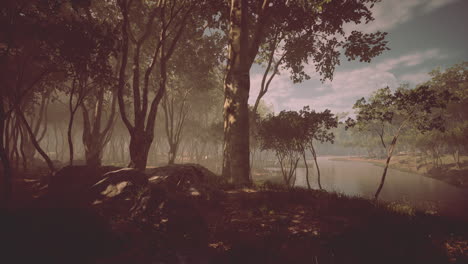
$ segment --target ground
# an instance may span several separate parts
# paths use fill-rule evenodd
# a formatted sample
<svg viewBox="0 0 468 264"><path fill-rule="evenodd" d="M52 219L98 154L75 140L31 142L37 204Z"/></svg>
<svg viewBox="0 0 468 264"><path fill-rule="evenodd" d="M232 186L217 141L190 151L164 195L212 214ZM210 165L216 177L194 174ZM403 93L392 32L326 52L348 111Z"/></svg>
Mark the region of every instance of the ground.
<svg viewBox="0 0 468 264"><path fill-rule="evenodd" d="M105 174L98 183L92 185L89 191L74 192L71 200L66 197L67 192L57 192L45 199L37 198L2 212L2 240L10 243L3 248L14 261L8 263L30 263L31 259L40 263L257 263L468 263L468 226L466 220L434 216L396 205L348 197L332 193L294 188L290 189L272 183L246 188L236 187L224 182L207 171L188 164L181 169L177 166L167 169L152 169L148 181L144 181L143 174L130 170L122 170ZM89 204L77 202L77 198L89 193L93 194ZM80 175L89 171L81 169Z"/></svg>

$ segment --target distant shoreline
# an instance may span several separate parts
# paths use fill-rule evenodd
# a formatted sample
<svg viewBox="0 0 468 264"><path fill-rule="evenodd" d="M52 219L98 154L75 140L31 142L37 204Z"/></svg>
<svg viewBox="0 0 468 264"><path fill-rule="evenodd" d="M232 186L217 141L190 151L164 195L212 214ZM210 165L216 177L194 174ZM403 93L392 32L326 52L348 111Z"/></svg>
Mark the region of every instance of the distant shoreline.
<svg viewBox="0 0 468 264"><path fill-rule="evenodd" d="M460 169L456 168L454 163L446 163L443 168L434 168L425 164L418 162L416 157L407 155L400 155L392 157L389 168L398 170L400 171L413 173L442 181L454 186L462 188L468 188L468 162L465 161L462 165ZM354 161L371 163L377 166L384 167L386 160L384 159L378 159L355 156L337 156L333 157L330 157L329 160L336 161Z"/></svg>

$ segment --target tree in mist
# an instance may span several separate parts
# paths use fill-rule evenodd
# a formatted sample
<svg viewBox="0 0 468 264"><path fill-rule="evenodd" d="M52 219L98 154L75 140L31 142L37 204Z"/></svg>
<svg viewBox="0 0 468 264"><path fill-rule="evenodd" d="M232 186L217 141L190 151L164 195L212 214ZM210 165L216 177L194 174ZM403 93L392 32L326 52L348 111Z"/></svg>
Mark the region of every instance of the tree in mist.
<svg viewBox="0 0 468 264"><path fill-rule="evenodd" d="M30 142L46 162L51 171L55 170L51 160L39 144L37 137L40 124L36 123L31 126L24 112L33 108L38 94L48 95L41 90L47 88L43 84L48 77L60 71L63 62L59 59L63 46L63 42L57 40L60 31L65 25L64 18L56 5L41 1L17 1L7 0L1 2L0 7L0 94L1 98L0 133L2 143L0 147L0 156L2 160L4 175L2 185L3 198L8 199L11 192L11 167L8 155L10 146L16 149L16 146L11 146L11 138L15 137L15 143L20 136L23 147L25 142ZM43 118L36 115L37 119ZM47 104L47 98L43 103ZM46 114L43 110L41 114Z"/></svg>
<svg viewBox="0 0 468 264"><path fill-rule="evenodd" d="M220 84L219 76L216 72L222 53L222 45L219 44L221 38L218 32L207 35L202 31L196 31L185 34L183 41L184 45L180 47L174 55L169 69L168 88L163 98L162 102L165 124L165 131L169 148L168 155L168 164L174 164L182 138L185 125L188 118L194 120L201 121L203 113L210 110L211 104L209 101L213 96L209 94L216 94L216 90Z"/></svg>
<svg viewBox="0 0 468 264"><path fill-rule="evenodd" d="M256 58L267 66L259 96L253 109L256 109L261 98L267 91L272 79L277 73L280 66L290 70L293 81L299 82L310 77L305 73L303 64L308 63L311 57L318 73L322 75L323 79L331 79L335 67L339 62L340 50L344 48L344 53L350 60L358 58L362 61L368 61L386 49L385 33L378 32L370 34L354 31L347 35L343 29L343 25L348 22L361 23L361 21L370 22L373 18L368 5L378 1L284 1L266 0L262 1L234 0L230 4L229 51L225 84L225 104L224 108L225 128L223 175L239 183L249 183L249 128L248 101L250 86L249 71Z"/></svg>
<svg viewBox="0 0 468 264"><path fill-rule="evenodd" d="M315 164L317 172L317 180L319 188L322 189L320 178L320 171L317 159L317 152L314 146L314 141L317 141L321 143L328 142L333 143L334 139L334 133L330 131L332 128L336 128L338 124L337 118L328 109L322 112L315 112L314 110L310 110L310 106L306 106L299 112L303 120L303 126L306 131L307 135L307 139L305 147L309 149L314 159ZM305 151L303 151L303 160L306 167L306 179L308 188L310 189L308 165L306 159Z"/></svg>
<svg viewBox="0 0 468 264"><path fill-rule="evenodd" d="M450 98L450 94L446 91L438 91L426 86L420 86L414 89L409 89L402 86L393 93L388 87L377 90L367 101L364 98L358 99L353 108L356 109L356 120L350 118L346 121L347 127L355 127L360 131L371 130L378 134L381 141L382 146L386 151L387 158L379 186L375 194L375 198L377 199L383 187L385 180L389 164L399 137L404 132L411 128L416 129L422 132L434 130L444 131L444 125L442 117L436 109L445 108L447 103ZM386 141L386 133L390 133L391 142Z"/></svg>
<svg viewBox="0 0 468 264"><path fill-rule="evenodd" d="M103 23L86 15L75 12L77 14L72 17L67 28L63 29L62 36L67 44L65 51L63 54L63 60L68 62L66 70L67 82L63 84L63 91L68 97L69 120L68 124L67 135L69 147L69 162L72 166L74 158L74 147L72 137L73 126L76 113L81 109L83 116L83 142L85 149L85 157L87 165L99 166L101 162L101 151L105 144L107 136L112 124L113 114L111 113L107 123L101 131L102 118L105 98L105 94L114 90L115 84L114 75L111 64L111 57L115 49L111 25L107 23ZM110 104L115 104L115 97L113 103ZM116 108L112 105L111 109Z"/></svg>
<svg viewBox="0 0 468 264"><path fill-rule="evenodd" d="M118 89L118 102L122 119L130 134L130 166L140 169L145 169L149 150L154 137L154 128L158 107L167 89L168 71L171 58L185 32L202 31L206 28L205 22L199 16L208 14L203 2L189 0L185 1L144 1L120 0L118 2L121 18L121 56ZM134 109L129 109L124 99L126 91ZM129 111L133 112L133 124L129 116ZM131 81L127 84L127 75L131 76ZM130 66L132 70L130 75L127 71ZM132 56L131 63L127 60Z"/></svg>
<svg viewBox="0 0 468 264"><path fill-rule="evenodd" d="M460 153L468 151L468 66L468 62L464 62L450 67L442 72L439 68L429 73L432 78L424 84L430 86L434 89L440 91L446 91L451 93L454 97L443 111L443 119L445 120L446 128L445 133L441 134L437 131L433 132L439 134L439 140L443 142L452 156L457 167L460 168ZM432 145L430 139L427 139L427 144Z"/></svg>

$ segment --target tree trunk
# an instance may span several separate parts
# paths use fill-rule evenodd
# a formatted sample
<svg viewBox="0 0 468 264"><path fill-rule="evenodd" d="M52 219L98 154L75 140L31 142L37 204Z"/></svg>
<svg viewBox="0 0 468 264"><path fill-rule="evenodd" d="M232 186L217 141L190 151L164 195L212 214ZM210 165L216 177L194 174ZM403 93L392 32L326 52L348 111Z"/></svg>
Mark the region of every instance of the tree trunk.
<svg viewBox="0 0 468 264"><path fill-rule="evenodd" d="M223 168L223 175L237 184L246 184L250 183L249 176L250 169L249 156L249 123L248 102L250 85L248 53L247 8L247 0L232 0L230 18L231 23L229 35L229 52L228 67L224 86L225 90L224 117L224 145Z"/></svg>
<svg viewBox="0 0 468 264"><path fill-rule="evenodd" d="M250 166L249 177L250 181L253 181L253 178L252 171L254 167L254 161L256 153L256 148L252 148L252 150L250 156Z"/></svg>
<svg viewBox="0 0 468 264"><path fill-rule="evenodd" d="M28 162L26 154L24 150L24 144L26 137L27 137L23 131L23 129L20 125L19 130L21 139L20 146L20 151L22 158L23 165L23 169L26 173L27 169L27 164ZM34 158L34 155L33 156Z"/></svg>
<svg viewBox="0 0 468 264"><path fill-rule="evenodd" d="M284 58L286 54L284 53L276 62L274 61L275 53L278 44L282 40L277 38L279 37L279 31L276 31L274 40L270 44L267 67L266 68L263 75L260 89L254 104L252 112L256 115L260 101L263 97L268 91L270 85L273 79L278 73L278 69ZM270 70L272 70L271 75L270 72ZM268 77L269 73L270 76Z"/></svg>
<svg viewBox="0 0 468 264"><path fill-rule="evenodd" d="M131 134L129 146L130 156L131 161L130 162L129 167L137 169L143 171L146 169L148 153L153 139L152 137L148 137L143 131L139 132L135 131L135 132Z"/></svg>
<svg viewBox="0 0 468 264"><path fill-rule="evenodd" d="M59 136L58 138L57 128L57 124L55 122L54 126L54 130L55 142L55 159L58 160L59 160L58 151L58 145L59 139L58 141Z"/></svg>
<svg viewBox="0 0 468 264"><path fill-rule="evenodd" d="M171 144L169 145L168 160L168 164L171 165L175 163L176 156L177 152L177 146L175 144Z"/></svg>
<svg viewBox="0 0 468 264"><path fill-rule="evenodd" d="M374 197L376 199L378 199L378 197L383 187L385 180L387 172L391 158L399 135L399 131L401 130L401 126L397 133L394 137L391 143L389 151L388 151L386 163L381 180L381 181L377 190Z"/></svg>
<svg viewBox="0 0 468 264"><path fill-rule="evenodd" d="M85 143L84 141L85 147L85 157L86 165L88 166L97 167L101 166L102 160L102 155L103 149L101 146L100 142L96 142L96 140L91 140Z"/></svg>
<svg viewBox="0 0 468 264"><path fill-rule="evenodd" d="M33 144L38 152L43 158L46 162L49 168L50 172L54 173L56 171L54 166L50 158L49 157L40 146L36 139L32 130L28 123L23 114L19 109L17 112L23 123L30 137Z"/></svg>
<svg viewBox="0 0 468 264"><path fill-rule="evenodd" d="M116 95L113 96L109 118L105 127L101 130L101 126L104 104L104 88L101 87L96 100L90 101L91 105L93 118L91 118L88 110L86 104L81 105L83 117L83 137L82 137L84 148L86 163L89 166L101 166L104 147L105 147L109 140L110 130L114 120L116 100Z"/></svg>
<svg viewBox="0 0 468 264"><path fill-rule="evenodd" d="M460 169L461 167L460 160L459 149L457 148L456 147L455 152L454 150L452 154L457 168Z"/></svg>
<svg viewBox="0 0 468 264"><path fill-rule="evenodd" d="M310 191L311 188L309 178L309 170L308 165L306 159L305 151L303 151L302 154L303 154L303 158L306 169L306 180L307 186Z"/></svg>
<svg viewBox="0 0 468 264"><path fill-rule="evenodd" d="M72 129L74 117L74 113L71 113L68 125L67 134L68 143L69 147L69 164L70 166L73 165L74 153L74 149L72 135Z"/></svg>
<svg viewBox="0 0 468 264"><path fill-rule="evenodd" d="M321 176L319 167L317 159L317 156L315 150L313 146L313 144L309 145L311 146L311 152L313 156L317 171L317 177L318 185L320 190L324 190L323 189L321 185Z"/></svg>
<svg viewBox="0 0 468 264"><path fill-rule="evenodd" d="M2 162L3 172L3 179L0 179L2 182L1 187L2 191L2 195L0 198L0 206L7 205L10 200L12 188L12 174L10 164L7 153L4 146L5 116L5 112L3 104L3 98L0 98L0 158Z"/></svg>

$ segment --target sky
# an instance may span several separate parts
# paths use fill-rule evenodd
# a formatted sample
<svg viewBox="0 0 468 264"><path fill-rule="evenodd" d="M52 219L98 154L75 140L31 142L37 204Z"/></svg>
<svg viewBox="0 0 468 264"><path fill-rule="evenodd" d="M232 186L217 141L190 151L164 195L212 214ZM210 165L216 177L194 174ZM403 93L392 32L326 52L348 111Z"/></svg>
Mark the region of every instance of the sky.
<svg viewBox="0 0 468 264"><path fill-rule="evenodd" d="M393 89L402 84L408 84L412 87L430 79L429 72L439 66L442 70L464 61L468 61L468 0L383 0L371 9L375 18L373 22L363 25L346 25L344 30L348 32L355 29L370 33L378 30L388 32L387 40L390 50L373 59L371 63L355 61L349 62L343 57L340 64L335 70L333 81L320 82L313 65L306 65L307 72L313 78L300 84L293 84L286 71L275 77L264 100L268 105L272 105L276 113L282 110L298 110L307 105L318 111L329 109L335 113L347 112L352 114L352 107L356 100L362 97L367 97L375 90L388 86ZM262 76L262 69L254 66L251 70L251 86L249 103L253 104L258 94Z"/></svg>

